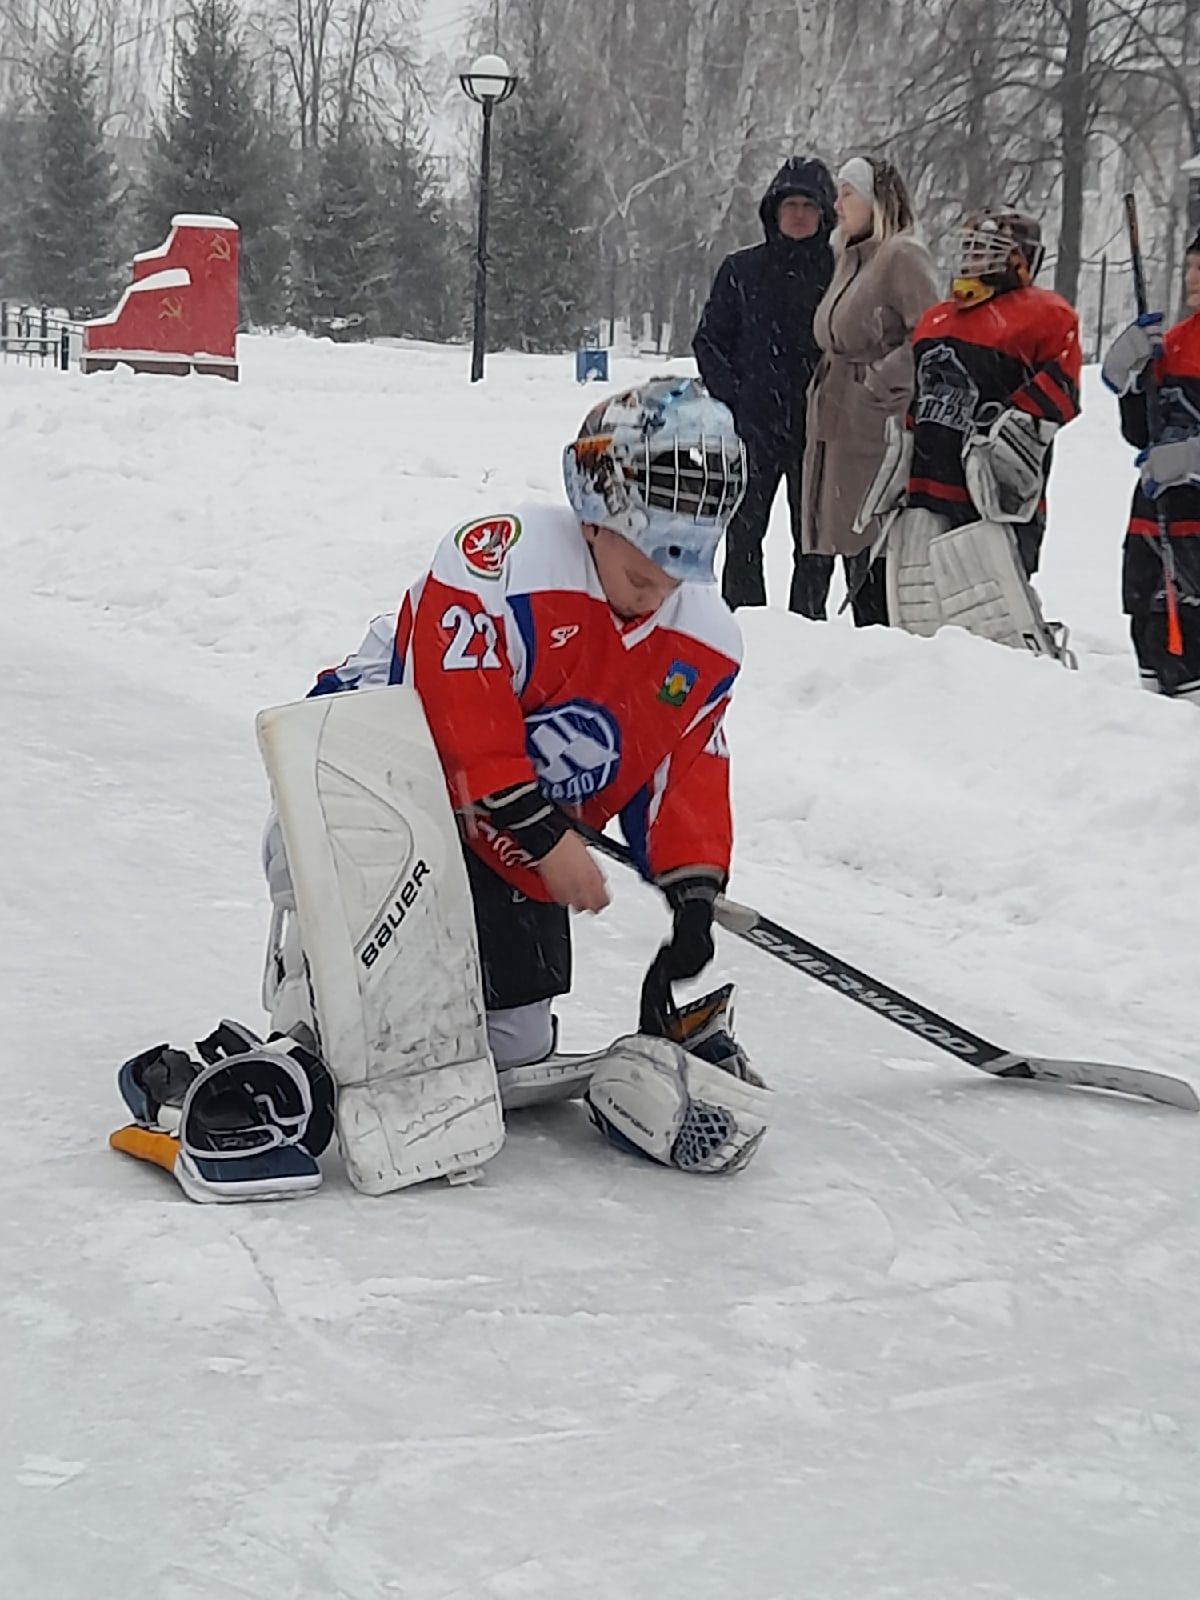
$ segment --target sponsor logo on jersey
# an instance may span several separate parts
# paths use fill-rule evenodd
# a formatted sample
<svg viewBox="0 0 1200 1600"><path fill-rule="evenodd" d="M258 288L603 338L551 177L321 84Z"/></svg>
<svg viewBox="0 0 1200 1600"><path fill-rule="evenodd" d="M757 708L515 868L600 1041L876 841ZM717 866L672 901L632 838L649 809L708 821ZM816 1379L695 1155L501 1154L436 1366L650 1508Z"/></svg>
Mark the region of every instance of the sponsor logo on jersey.
<svg viewBox="0 0 1200 1600"><path fill-rule="evenodd" d="M580 632L580 624L554 626L550 629L551 643L550 648L554 649L563 647Z"/></svg>
<svg viewBox="0 0 1200 1600"><path fill-rule="evenodd" d="M520 536L521 529L519 520L508 515L478 520L463 527L455 534L455 541L465 566L474 576L488 580L499 580L508 555Z"/></svg>
<svg viewBox="0 0 1200 1600"><path fill-rule="evenodd" d="M680 707L685 703L698 678L698 670L690 665L677 660L671 663L658 692L657 699L662 702L675 707Z"/></svg>
<svg viewBox="0 0 1200 1600"><path fill-rule="evenodd" d="M610 712L593 702L579 699L534 711L525 718L527 752L542 791L549 799L566 804L580 804L612 782L620 767L621 741L619 726Z"/></svg>

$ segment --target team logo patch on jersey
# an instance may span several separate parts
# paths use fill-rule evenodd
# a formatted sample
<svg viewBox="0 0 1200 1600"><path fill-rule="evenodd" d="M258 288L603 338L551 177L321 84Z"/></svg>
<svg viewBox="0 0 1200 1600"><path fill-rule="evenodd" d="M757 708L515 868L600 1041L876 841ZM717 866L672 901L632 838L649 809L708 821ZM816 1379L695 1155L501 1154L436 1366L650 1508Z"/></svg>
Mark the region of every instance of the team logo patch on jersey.
<svg viewBox="0 0 1200 1600"><path fill-rule="evenodd" d="M621 738L617 720L604 708L586 700L572 700L562 705L546 707L531 713L525 720L527 754L533 766L542 792L551 800L568 804L580 804L612 782L620 768Z"/></svg>
<svg viewBox="0 0 1200 1600"><path fill-rule="evenodd" d="M465 566L474 576L489 580L499 580L507 556L520 537L521 527L518 519L509 515L477 520L461 528L455 535L455 541Z"/></svg>
<svg viewBox="0 0 1200 1600"><path fill-rule="evenodd" d="M973 422L980 398L980 390L961 359L949 344L940 344L923 354L918 367L914 419L917 424L930 423L965 434Z"/></svg>
<svg viewBox="0 0 1200 1600"><path fill-rule="evenodd" d="M699 670L676 659L669 667L657 695L658 700L674 707L682 706L696 683Z"/></svg>

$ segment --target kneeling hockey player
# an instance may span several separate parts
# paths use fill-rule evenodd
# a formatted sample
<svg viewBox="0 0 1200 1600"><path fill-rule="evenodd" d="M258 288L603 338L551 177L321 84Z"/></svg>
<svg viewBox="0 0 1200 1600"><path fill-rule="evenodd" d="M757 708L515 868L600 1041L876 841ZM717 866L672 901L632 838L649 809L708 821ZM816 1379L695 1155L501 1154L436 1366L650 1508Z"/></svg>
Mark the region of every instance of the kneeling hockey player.
<svg viewBox="0 0 1200 1600"><path fill-rule="evenodd" d="M1200 703L1200 232L1186 249L1185 294L1190 315L1163 334L1163 315L1150 312L1117 337L1102 366L1104 380L1120 397L1122 433L1139 451L1140 480L1135 492L1123 554L1123 599L1143 683L1150 690ZM1152 441L1145 380L1151 371L1161 406L1157 437ZM1171 638L1166 595L1168 567L1175 592L1178 635ZM1160 543L1164 531L1169 545L1165 552Z"/></svg>
<svg viewBox="0 0 1200 1600"><path fill-rule="evenodd" d="M263 995L280 1048L294 1068L297 1042L336 1082L338 1139L354 1183L375 1194L433 1177L468 1175L501 1146L500 1109L585 1094L595 1124L618 1144L692 1171L717 1172L745 1164L761 1140L768 1095L732 1038L728 987L676 1012L671 984L698 976L712 959L714 904L726 881L731 849L729 763L722 725L740 659L739 629L715 587L714 556L743 490L746 459L728 411L692 379L659 379L596 405L563 455L569 507L524 506L466 523L448 536L395 615L375 619L358 652L320 676L306 703L261 714L258 731L278 810L265 837L266 868L275 910ZM673 925L644 982L638 1032L592 1057L559 1054L551 1001L571 988L570 910L598 912L609 902L605 880L573 821L599 829L616 816L644 875L663 892ZM197 1199L221 1185L186 1130L174 1170ZM132 1102L159 1069L154 1051L133 1062Z"/></svg>
<svg viewBox="0 0 1200 1600"><path fill-rule="evenodd" d="M858 518L900 510L889 525L886 548L889 618L909 631L928 635L950 622L1008 644L1067 659L1066 651L1044 620L1029 579L1036 573L1045 526L1045 491L1052 437L1078 414L1081 359L1077 314L1063 298L1034 284L1044 254L1038 222L1013 210L985 210L967 218L963 228L960 266L951 297L926 311L913 333L915 388L904 431L894 430L889 455Z"/></svg>

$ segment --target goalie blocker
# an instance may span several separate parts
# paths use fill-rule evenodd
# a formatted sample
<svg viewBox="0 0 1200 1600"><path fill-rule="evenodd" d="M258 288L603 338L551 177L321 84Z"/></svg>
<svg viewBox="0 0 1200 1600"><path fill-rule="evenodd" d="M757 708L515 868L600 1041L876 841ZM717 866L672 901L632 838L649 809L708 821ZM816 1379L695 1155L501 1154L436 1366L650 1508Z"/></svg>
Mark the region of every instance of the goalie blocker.
<svg viewBox="0 0 1200 1600"><path fill-rule="evenodd" d="M333 1129L333 1088L319 1058L296 1039L274 1039L265 1043L248 1029L227 1020L196 1046L200 1061L167 1045L155 1046L124 1062L117 1080L134 1121L110 1135L111 1148L170 1171L189 1198L202 1203L291 1198L311 1193L322 1183L317 1159L329 1144Z"/></svg>

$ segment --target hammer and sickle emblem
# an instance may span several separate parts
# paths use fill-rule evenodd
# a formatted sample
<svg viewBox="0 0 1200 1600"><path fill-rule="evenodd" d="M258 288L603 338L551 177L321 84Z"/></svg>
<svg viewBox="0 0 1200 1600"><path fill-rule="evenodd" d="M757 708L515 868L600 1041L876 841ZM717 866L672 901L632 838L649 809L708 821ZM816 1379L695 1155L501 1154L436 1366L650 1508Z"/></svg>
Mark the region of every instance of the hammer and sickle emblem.
<svg viewBox="0 0 1200 1600"><path fill-rule="evenodd" d="M209 261L214 260L226 262L231 261L231 246L228 238L224 233L212 235L210 242Z"/></svg>
<svg viewBox="0 0 1200 1600"><path fill-rule="evenodd" d="M176 295L164 299L159 315L160 320L178 320L182 318L183 308L181 300Z"/></svg>

